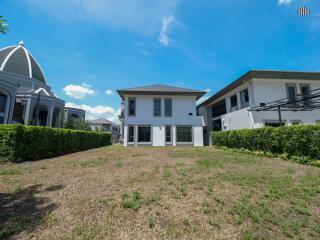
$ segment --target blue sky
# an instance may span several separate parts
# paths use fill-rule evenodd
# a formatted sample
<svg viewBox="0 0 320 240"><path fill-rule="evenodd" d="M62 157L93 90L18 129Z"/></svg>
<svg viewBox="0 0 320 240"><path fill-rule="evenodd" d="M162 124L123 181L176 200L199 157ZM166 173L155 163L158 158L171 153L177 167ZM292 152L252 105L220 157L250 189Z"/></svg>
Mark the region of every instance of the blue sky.
<svg viewBox="0 0 320 240"><path fill-rule="evenodd" d="M153 84L164 84L206 90L211 95L250 69L264 69L320 71L320 0L314 0L205 0L51 0L0 0L0 14L5 16L8 21L10 29L7 35L0 36L0 47L14 45L23 40L27 49L34 55L44 70L48 83L56 94L70 105L84 108L90 118L103 117L114 119L120 106L120 100L115 91L116 89ZM311 9L311 15L307 17L297 16L296 11L303 4Z"/></svg>

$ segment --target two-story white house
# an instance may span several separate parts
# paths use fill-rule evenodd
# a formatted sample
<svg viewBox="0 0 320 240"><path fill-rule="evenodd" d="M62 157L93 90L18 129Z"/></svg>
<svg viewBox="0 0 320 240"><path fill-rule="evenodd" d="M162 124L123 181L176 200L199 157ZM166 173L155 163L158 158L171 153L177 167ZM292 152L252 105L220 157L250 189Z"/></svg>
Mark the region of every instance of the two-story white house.
<svg viewBox="0 0 320 240"><path fill-rule="evenodd" d="M205 92L190 89L161 85L154 85L150 86L140 87L117 90L122 100L121 114L119 117L121 123L120 132L121 140L124 146L177 146L182 145L203 146L203 128L204 122L202 116L197 116L196 105L196 101L205 94Z"/></svg>
<svg viewBox="0 0 320 240"><path fill-rule="evenodd" d="M209 98L198 106L198 110L199 114L204 116L205 121L204 136L205 145L210 144L210 131L232 130L250 128L257 128L265 126L280 126L278 111L251 111L254 107L263 106L271 102L286 98L294 102L299 96L306 97L306 101L298 104L309 104L313 100L308 100L308 96L315 90L320 88L320 72L305 72L283 71L264 71L254 70L248 72ZM304 111L300 111L302 108L298 111L281 111L281 123L285 125L300 124L314 124L320 121L320 110Z"/></svg>

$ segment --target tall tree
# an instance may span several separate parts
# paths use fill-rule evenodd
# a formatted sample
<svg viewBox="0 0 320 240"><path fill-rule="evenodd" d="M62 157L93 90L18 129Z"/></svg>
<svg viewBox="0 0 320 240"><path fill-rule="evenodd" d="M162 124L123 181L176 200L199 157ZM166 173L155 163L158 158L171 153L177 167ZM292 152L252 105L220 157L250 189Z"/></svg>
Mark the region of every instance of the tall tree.
<svg viewBox="0 0 320 240"><path fill-rule="evenodd" d="M0 33L7 34L5 33L9 30L7 26L7 22L1 14L0 16Z"/></svg>

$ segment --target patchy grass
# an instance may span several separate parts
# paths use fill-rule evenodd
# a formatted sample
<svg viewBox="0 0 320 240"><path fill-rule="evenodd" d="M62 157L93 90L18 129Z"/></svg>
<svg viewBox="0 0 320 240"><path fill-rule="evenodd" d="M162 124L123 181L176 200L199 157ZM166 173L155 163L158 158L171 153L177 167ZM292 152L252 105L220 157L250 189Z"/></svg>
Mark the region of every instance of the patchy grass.
<svg viewBox="0 0 320 240"><path fill-rule="evenodd" d="M111 146L68 155L46 160L16 164L2 164L0 172L0 238L31 239L183 239L320 239L320 169L291 162L211 148L148 148L123 148L119 146Z"/></svg>

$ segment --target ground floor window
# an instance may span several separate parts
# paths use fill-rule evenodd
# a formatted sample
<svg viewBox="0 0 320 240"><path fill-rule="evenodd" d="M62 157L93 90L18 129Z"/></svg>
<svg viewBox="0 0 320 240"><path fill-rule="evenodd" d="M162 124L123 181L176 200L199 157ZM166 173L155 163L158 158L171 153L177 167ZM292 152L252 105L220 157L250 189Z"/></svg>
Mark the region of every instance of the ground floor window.
<svg viewBox="0 0 320 240"><path fill-rule="evenodd" d="M165 135L166 143L171 143L172 142L171 127L172 126L166 126L165 129Z"/></svg>
<svg viewBox="0 0 320 240"><path fill-rule="evenodd" d="M133 143L134 141L134 126L129 126L128 129L128 141L129 143Z"/></svg>
<svg viewBox="0 0 320 240"><path fill-rule="evenodd" d="M151 127L149 126L139 126L138 129L138 142L151 142Z"/></svg>
<svg viewBox="0 0 320 240"><path fill-rule="evenodd" d="M184 143L192 143L192 127L188 126L177 126L176 130L177 134L177 142Z"/></svg>
<svg viewBox="0 0 320 240"><path fill-rule="evenodd" d="M3 124L5 121L5 116L7 113L7 101L8 97L0 92L0 124Z"/></svg>
<svg viewBox="0 0 320 240"><path fill-rule="evenodd" d="M279 122L265 122L264 125L266 127L278 127L283 126L286 124L284 123L280 124Z"/></svg>

